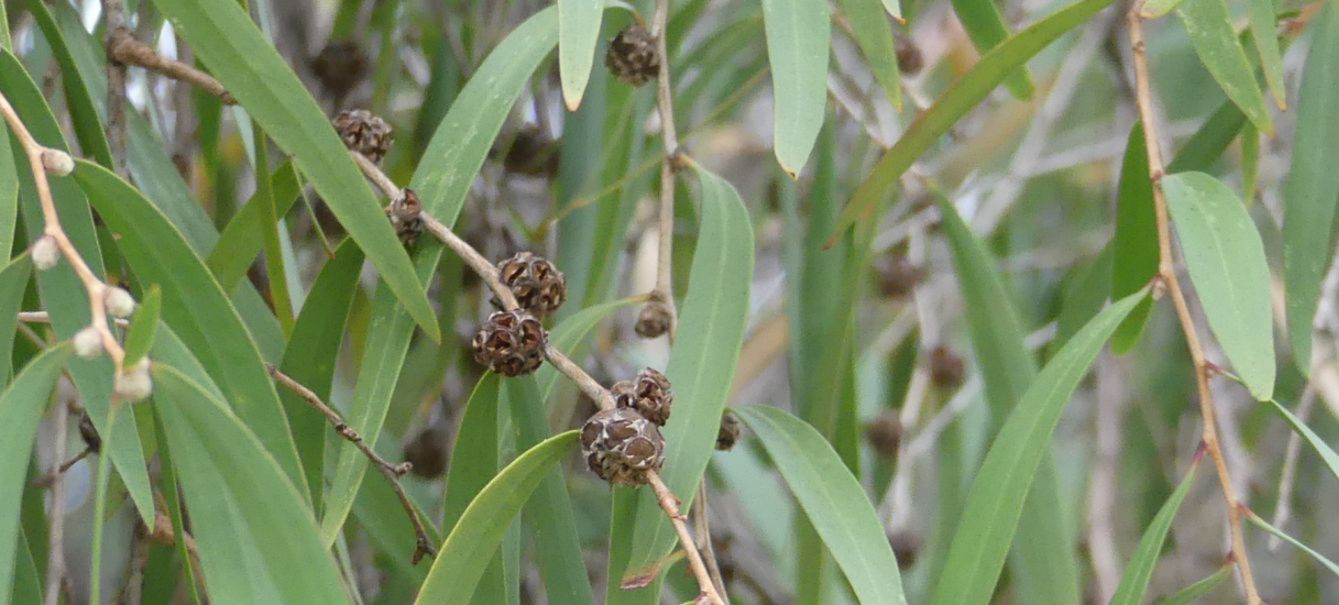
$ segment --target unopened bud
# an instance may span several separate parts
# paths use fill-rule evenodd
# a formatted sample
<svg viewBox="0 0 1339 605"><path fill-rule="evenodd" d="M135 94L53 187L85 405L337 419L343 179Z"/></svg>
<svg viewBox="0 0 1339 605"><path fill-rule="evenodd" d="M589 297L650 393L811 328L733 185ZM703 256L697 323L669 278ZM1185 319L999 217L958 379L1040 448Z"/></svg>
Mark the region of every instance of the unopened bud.
<svg viewBox="0 0 1339 605"><path fill-rule="evenodd" d="M99 330L92 326L88 326L79 331L73 338L73 345L76 355L85 359L91 359L101 354L103 350L102 336Z"/></svg>
<svg viewBox="0 0 1339 605"><path fill-rule="evenodd" d="M114 393L122 400L128 402L136 402L148 398L152 392L152 381L149 370L149 363L147 357L134 368L124 370L117 376L114 387Z"/></svg>
<svg viewBox="0 0 1339 605"><path fill-rule="evenodd" d="M124 289L117 287L111 287L106 290L104 297L104 302L108 313L114 317L125 319L129 317L134 313L136 303L131 295Z"/></svg>
<svg viewBox="0 0 1339 605"><path fill-rule="evenodd" d="M35 267L39 270L44 271L53 268L59 261L60 257L60 253L54 238L49 235L42 235L31 247L31 257Z"/></svg>
<svg viewBox="0 0 1339 605"><path fill-rule="evenodd" d="M46 171L51 174L57 176L67 176L73 171L74 167L73 159L65 152L57 149L47 148L42 151L41 157L43 165Z"/></svg>

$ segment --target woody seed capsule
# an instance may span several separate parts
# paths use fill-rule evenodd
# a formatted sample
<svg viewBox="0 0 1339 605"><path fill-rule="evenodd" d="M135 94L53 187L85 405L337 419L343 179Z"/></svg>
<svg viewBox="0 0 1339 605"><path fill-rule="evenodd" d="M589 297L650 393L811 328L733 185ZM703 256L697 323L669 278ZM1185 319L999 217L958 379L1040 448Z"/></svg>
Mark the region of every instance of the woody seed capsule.
<svg viewBox="0 0 1339 605"><path fill-rule="evenodd" d="M635 410L642 416L658 426L664 426L670 416L673 399L673 394L670 382L661 372L651 368L645 368L637 374L634 380L618 382L611 387L610 391L614 398L616 407Z"/></svg>
<svg viewBox="0 0 1339 605"><path fill-rule="evenodd" d="M529 314L521 311L501 311L491 314L472 341L472 347L475 360L496 373L506 376L517 376L532 373L542 364L544 347L547 341L547 334L539 321Z"/></svg>
<svg viewBox="0 0 1339 605"><path fill-rule="evenodd" d="M664 440L657 426L633 410L625 407L600 411L590 418L583 427L580 438L588 467L601 478L615 485L637 486L647 483L647 471L658 471L664 464Z"/></svg>
<svg viewBox="0 0 1339 605"><path fill-rule="evenodd" d="M566 300L566 289L565 276L549 261L528 251L522 251L498 263L499 278L512 292L519 306L538 318L542 318L557 310Z"/></svg>

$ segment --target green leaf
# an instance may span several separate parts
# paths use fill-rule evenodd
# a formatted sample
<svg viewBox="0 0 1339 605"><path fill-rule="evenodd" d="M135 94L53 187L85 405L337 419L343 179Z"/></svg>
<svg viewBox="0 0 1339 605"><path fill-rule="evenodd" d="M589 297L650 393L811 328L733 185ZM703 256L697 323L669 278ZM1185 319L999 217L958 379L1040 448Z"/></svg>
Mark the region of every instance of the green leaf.
<svg viewBox="0 0 1339 605"><path fill-rule="evenodd" d="M414 603L455 603L459 595L472 593L513 519L538 485L561 460L578 449L578 431L568 431L544 441L520 455L487 484L469 504L442 546Z"/></svg>
<svg viewBox="0 0 1339 605"><path fill-rule="evenodd" d="M1184 0L1176 9L1194 48L1202 63L1226 94L1262 133L1273 134L1272 121L1251 65L1235 31L1225 0Z"/></svg>
<svg viewBox="0 0 1339 605"><path fill-rule="evenodd" d="M1249 512L1248 519L1253 523L1272 534L1288 542L1314 559L1321 564L1336 576L1339 576L1339 565L1329 559L1281 530L1271 525L1252 512Z"/></svg>
<svg viewBox="0 0 1339 605"><path fill-rule="evenodd" d="M1287 110L1286 94L1281 53L1277 30L1276 18L1273 0L1249 0L1247 4L1251 37L1259 57L1266 84L1280 110Z"/></svg>
<svg viewBox="0 0 1339 605"><path fill-rule="evenodd" d="M559 25L559 68L562 92L568 111L576 111L580 104L591 73L601 25L605 0L559 0L557 4Z"/></svg>
<svg viewBox="0 0 1339 605"><path fill-rule="evenodd" d="M1144 131L1141 124L1137 123L1130 132L1120 174L1114 242L1114 260L1111 291L1112 298L1120 298L1133 293L1144 287L1158 273L1159 247L1152 184L1149 175L1147 150ZM1114 354L1125 354L1138 342L1152 307L1152 300L1148 299L1136 308L1112 337L1111 348Z"/></svg>
<svg viewBox="0 0 1339 605"><path fill-rule="evenodd" d="M1183 0L1148 0L1140 7L1140 17L1146 20L1156 19L1164 16L1176 8Z"/></svg>
<svg viewBox="0 0 1339 605"><path fill-rule="evenodd" d="M938 578L934 602L942 604L984 604L989 602L1015 533L1034 474L1050 447L1051 436L1071 395L1108 338L1147 293L1140 292L1120 300L1103 310L1064 346L1041 371L1005 421L980 467L969 491L961 519L949 548L943 574Z"/></svg>
<svg viewBox="0 0 1339 605"><path fill-rule="evenodd" d="M906 22L902 15L902 11L900 3L900 0L882 0L882 4L887 13L900 22Z"/></svg>
<svg viewBox="0 0 1339 605"><path fill-rule="evenodd" d="M1160 509L1143 534L1124 572L1109 605L1140 605L1143 601L1148 584L1160 555L1167 535L1173 521L1193 482L1200 458L1197 456L1178 486Z"/></svg>
<svg viewBox="0 0 1339 605"><path fill-rule="evenodd" d="M988 52L1006 40L1010 34L998 7L993 0L952 0L952 5L960 23L977 49L983 54ZM1016 98L1023 100L1030 98L1033 92L1033 87L1024 64L1020 64L1015 72L1010 73L1005 81L1007 87Z"/></svg>
<svg viewBox="0 0 1339 605"><path fill-rule="evenodd" d="M411 183L426 211L448 226L455 222L472 183L514 103L530 77L557 42L557 11L551 8L539 12L520 25L490 53L461 92L440 125L424 153ZM373 446L380 433L413 333L413 325L392 296L379 287L374 299L371 323L379 327L369 338L359 372L354 399L347 420ZM322 523L323 534L330 544L350 511L368 461L353 446L343 446ZM443 248L435 242L424 242L414 258L419 279L424 284L433 276Z"/></svg>
<svg viewBox="0 0 1339 605"><path fill-rule="evenodd" d="M1196 289L1209 324L1228 358L1254 397L1263 401L1272 397L1275 377L1269 271L1260 236L1241 202L1229 188L1211 176L1196 171L1168 176L1161 181L1172 220L1179 236L1187 270Z"/></svg>
<svg viewBox="0 0 1339 605"><path fill-rule="evenodd" d="M101 118L90 87L88 70L81 70L60 28L46 4L41 0L28 0L27 6L61 67L61 76L74 128L81 148L104 166L112 167L112 153L101 123ZM72 8L65 4L66 9Z"/></svg>
<svg viewBox="0 0 1339 605"><path fill-rule="evenodd" d="M313 391L324 401L329 401L332 382L339 352L345 336L347 321L358 286L364 256L353 240L346 240L337 250L334 258L327 262L311 287L294 325L280 368L287 375ZM325 474L325 439L330 432L326 418L286 388L280 394L307 482L307 488L317 511L320 507Z"/></svg>
<svg viewBox="0 0 1339 605"><path fill-rule="evenodd" d="M874 220L890 189L908 168L933 145L968 111L987 97L994 88L1020 66L1066 32L1084 22L1108 5L1112 0L1080 0L1018 33L983 55L981 59L971 70L954 81L927 110L916 118L893 146L880 159L870 174L866 177L842 212L830 242L858 221Z"/></svg>
<svg viewBox="0 0 1339 605"><path fill-rule="evenodd" d="M262 230L266 212L254 195L241 208L224 229L207 257L207 264L225 291L231 291L240 283L263 246ZM290 162L286 162L275 170L270 179L271 187L276 205L275 210L278 215L286 214L301 193L297 174Z"/></svg>
<svg viewBox="0 0 1339 605"><path fill-rule="evenodd" d="M892 30L887 21L884 10L876 0L841 0L840 6L845 14L855 41L859 47L867 65L892 105L900 110L902 106L901 85ZM900 10L895 0L890 0L889 11ZM896 17L901 18L897 13L891 13Z"/></svg>
<svg viewBox="0 0 1339 605"><path fill-rule="evenodd" d="M451 462L445 481L445 493L442 529L446 533L452 531L469 504L483 487L498 473L498 411L500 378L495 373L485 373L476 385L464 409L457 437L453 446L450 458Z"/></svg>
<svg viewBox="0 0 1339 605"><path fill-rule="evenodd" d="M1024 333L1013 300L983 243L977 239L949 201L938 194L941 223L951 248L966 308L969 332L977 361L980 366L994 427L1016 409L1037 375L1036 364L1024 343ZM1075 537L1063 521L1065 511L1055 464L1048 441L1042 452L1033 488L1027 492L1019 524L1029 539L1012 546L1011 564L1021 600L1051 603L1079 603L1079 572L1072 558L1058 555L1074 547Z"/></svg>
<svg viewBox="0 0 1339 605"><path fill-rule="evenodd" d="M1339 102L1339 9L1327 4L1312 27L1316 30L1304 69L1298 97L1297 126L1291 158L1291 167L1284 193L1283 256L1288 331L1296 366L1305 375L1309 375L1311 367L1312 326L1318 303L1324 273L1332 256L1331 236L1336 204L1339 200L1339 148L1334 143L1339 137L1339 116L1334 115L1334 108Z"/></svg>
<svg viewBox="0 0 1339 605"><path fill-rule="evenodd" d="M554 605L583 605L595 602L582 553L573 506L561 468L553 468L541 481L536 492L524 507L525 534L531 538L535 547L535 558L539 566L549 604ZM535 446L550 435L544 399L534 377L520 377L502 381L501 398L508 406L515 429L516 448L522 450Z"/></svg>
<svg viewBox="0 0 1339 605"><path fill-rule="evenodd" d="M1183 145L1175 157L1166 165L1165 174L1192 171L1209 171L1236 138L1246 123L1246 118L1239 108L1229 100L1222 103L1219 107Z"/></svg>
<svg viewBox="0 0 1339 605"><path fill-rule="evenodd" d="M110 435L108 452L134 502L141 521L152 524L154 507L151 488L139 435L132 423L119 423L113 428L108 423L114 369L109 358L101 356L93 360L74 359L69 362L69 372L97 430L103 435ZM0 87L34 137L44 146L68 151L56 119L45 102L42 92L12 53L0 52ZM66 261L50 270L39 272L36 279L44 308L48 310L56 336L67 340L88 325L91 319L87 292ZM60 201L57 208L64 231L96 276L103 276L103 260L91 214L82 191L71 178L53 177L48 180L53 198ZM44 233L45 223L31 173L22 169L19 174L21 213L26 234ZM27 158L11 136L15 158Z"/></svg>
<svg viewBox="0 0 1339 605"><path fill-rule="evenodd" d="M1321 457L1334 477L1339 478L1339 456L1325 441L1299 418L1275 400L1271 399L1267 401L1275 411L1279 413L1285 420Z"/></svg>
<svg viewBox="0 0 1339 605"><path fill-rule="evenodd" d="M21 304L29 282L32 266L29 256L25 254L4 265L0 270L0 388L7 384L10 375L14 340L17 334L18 313L21 309Z"/></svg>
<svg viewBox="0 0 1339 605"><path fill-rule="evenodd" d="M124 365L131 368L148 353L155 338L162 306L160 288L155 284L149 288L147 293L137 307L125 341L125 352Z"/></svg>
<svg viewBox="0 0 1339 605"><path fill-rule="evenodd" d="M813 427L777 408L759 405L739 407L737 413L758 437L797 500L846 577L859 602L865 605L906 603L897 564L880 520L860 484L829 444Z"/></svg>
<svg viewBox="0 0 1339 605"><path fill-rule="evenodd" d="M8 261L11 257L17 223L19 182L14 153L7 141L9 140L8 126L0 119L0 260Z"/></svg>
<svg viewBox="0 0 1339 605"><path fill-rule="evenodd" d="M326 604L348 601L332 557L321 544L316 526L303 497L259 441L225 405L173 367L155 363L152 371L155 388L155 408L161 417L190 516L192 533L196 539L210 601L222 603L249 603L272 602Z"/></svg>
<svg viewBox="0 0 1339 605"><path fill-rule="evenodd" d="M1215 588L1224 580L1232 576L1234 565L1229 564L1221 567L1214 573L1199 580L1165 599L1157 601L1158 605L1192 605Z"/></svg>
<svg viewBox="0 0 1339 605"><path fill-rule="evenodd" d="M71 353L69 345L62 345L48 350L32 361L0 395L0 588L0 605L8 605L13 584L20 528L19 508L38 426L56 381Z"/></svg>
<svg viewBox="0 0 1339 605"><path fill-rule="evenodd" d="M749 309L749 292L754 260L754 237L748 213L735 189L724 180L697 165L696 169L701 185L701 223L686 296L680 309L680 329L666 372L676 394L676 410L664 429L666 460L661 478L680 499L685 512L689 507L710 458L736 368ZM635 498L638 522L632 533L615 531L610 542L631 541L628 565L610 576L623 578L622 582L609 582L613 591L630 579L654 579L664 558L670 553L678 539L649 490L616 493L618 498Z"/></svg>
<svg viewBox="0 0 1339 605"><path fill-rule="evenodd" d="M154 3L172 22L178 33L190 43L194 52L281 148L290 153L299 169L310 178L315 189L380 272L380 276L419 325L435 340L441 337L422 283L415 278L412 264L377 203L370 188L314 99L237 3L206 0L158 0Z"/></svg>
<svg viewBox="0 0 1339 605"><path fill-rule="evenodd" d="M813 148L824 119L824 109L827 97L827 73L830 30L827 0L762 0L768 54L773 82L774 116L774 150L781 167L794 179L802 169Z"/></svg>
<svg viewBox="0 0 1339 605"><path fill-rule="evenodd" d="M110 230L120 235L119 248L141 283L160 285L163 295L163 319L182 339L222 389L236 412L253 430L292 479L300 481L301 469L283 410L256 345L227 297L200 259L162 213L138 191L104 168L83 160L78 160L74 176Z"/></svg>

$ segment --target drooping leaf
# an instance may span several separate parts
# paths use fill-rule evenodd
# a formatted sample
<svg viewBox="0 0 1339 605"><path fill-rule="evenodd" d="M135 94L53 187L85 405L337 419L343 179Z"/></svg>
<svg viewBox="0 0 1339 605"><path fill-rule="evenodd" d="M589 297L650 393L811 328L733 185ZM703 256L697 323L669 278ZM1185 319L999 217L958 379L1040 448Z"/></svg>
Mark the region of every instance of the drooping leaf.
<svg viewBox="0 0 1339 605"><path fill-rule="evenodd" d="M774 115L773 120L774 150L781 167L794 178L804 168L823 123L827 96L827 74L830 31L828 5L825 0L762 0L768 54L773 82Z"/></svg>
<svg viewBox="0 0 1339 605"><path fill-rule="evenodd" d="M1339 576L1339 564L1337 564L1315 550L1309 547L1297 539L1270 524L1252 512L1246 517L1252 522L1263 529L1291 544L1311 557L1327 569L1336 576Z"/></svg>
<svg viewBox="0 0 1339 605"><path fill-rule="evenodd" d="M1201 579L1165 599L1159 600L1157 605L1190 605L1197 602L1215 588L1224 580L1232 576L1234 565L1229 564L1221 567L1212 574Z"/></svg>
<svg viewBox="0 0 1339 605"><path fill-rule="evenodd" d="M149 288L142 301L138 304L125 341L125 353L124 364L128 367L132 367L148 353L153 343L158 327L162 307L161 290L156 284Z"/></svg>
<svg viewBox="0 0 1339 605"><path fill-rule="evenodd" d="M1035 472L1049 448L1050 438L1071 395L1108 338L1147 293L1140 292L1115 302L1100 313L1065 345L1040 372L1011 412L996 436L972 483L959 524L949 548L943 574L937 580L934 602L941 604L983 604L989 602L1015 532Z"/></svg>
<svg viewBox="0 0 1339 605"><path fill-rule="evenodd" d="M498 468L498 428L499 376L490 372L484 375L476 385L466 404L460 423L460 430L452 450L450 467L446 479L444 510L442 530L449 533L456 525L465 509L483 487L496 475Z"/></svg>
<svg viewBox="0 0 1339 605"><path fill-rule="evenodd" d="M88 81L89 70L81 70L65 39L61 29L46 3L39 0L28 0L27 5L61 68L61 75L74 128L81 147L106 168L112 165L111 150L101 124L102 120ZM64 4L65 9L73 9Z"/></svg>
<svg viewBox="0 0 1339 605"><path fill-rule="evenodd" d="M754 240L749 215L734 187L719 177L697 166L702 198L701 224L686 295L680 310L680 329L666 373L675 390L676 408L665 428L666 460L662 477L671 490L682 500L682 510L688 510L711 454L736 367L749 308L749 293L754 257ZM648 489L616 494L616 499L634 499L638 524L632 532L614 531L610 543L631 543L626 566L610 575L623 578L622 582L609 582L614 592L631 578L656 578L663 558L670 553L678 538ZM622 591L618 598L645 598L659 594L653 590Z"/></svg>
<svg viewBox="0 0 1339 605"><path fill-rule="evenodd" d="M0 395L0 498L0 588L0 605L8 605L11 596L20 529L19 508L38 426L55 383L71 353L70 347L62 345L48 350L32 361Z"/></svg>
<svg viewBox="0 0 1339 605"><path fill-rule="evenodd" d="M760 405L738 407L738 414L758 437L850 584L861 604L906 604L897 563L878 517L859 482L849 471L828 442L811 426L779 409Z"/></svg>
<svg viewBox="0 0 1339 605"><path fill-rule="evenodd" d="M257 347L225 294L183 237L143 195L112 173L91 162L78 160L74 176L110 230L120 235L119 248L132 269L143 283L158 284L163 292L163 319L183 340L227 396L227 402L248 425L294 481L300 481L301 469L284 412Z"/></svg>
<svg viewBox="0 0 1339 605"><path fill-rule="evenodd" d="M883 7L875 0L842 0L840 5L847 18L856 42L859 47L867 65L892 105L899 110L902 106L901 85L895 46L891 29L884 14L885 9L901 11L896 0L890 0L891 7ZM901 17L896 13L892 13L894 17Z"/></svg>
<svg viewBox="0 0 1339 605"><path fill-rule="evenodd" d="M1316 433L1303 421L1275 400L1271 399L1267 401L1271 406L1320 456L1335 477L1339 479L1339 455Z"/></svg>
<svg viewBox="0 0 1339 605"><path fill-rule="evenodd" d="M1305 375L1310 373L1312 326L1319 299L1323 277L1332 255L1331 239L1336 205L1339 201L1339 150L1334 143L1339 137L1339 116L1334 115L1334 109L1339 100L1339 9L1327 4L1312 26L1315 33L1304 69L1298 97L1297 128L1293 142L1290 169L1284 193L1283 254L1288 332L1296 367Z"/></svg>
<svg viewBox="0 0 1339 605"><path fill-rule="evenodd" d="M1190 172L1166 176L1162 181L1172 221L1179 236L1188 272L1197 290L1209 324L1228 358L1255 398L1264 401L1272 396L1275 377L1269 271L1260 236L1241 202L1227 186L1207 174Z"/></svg>
<svg viewBox="0 0 1339 605"><path fill-rule="evenodd" d="M953 0L952 5L960 23L975 47L984 55L1007 39L1010 33L997 5L991 0ZM1014 72L1008 75L1005 81L1006 86L1016 98L1024 100L1030 98L1033 92L1033 87L1025 66L1020 64Z"/></svg>
<svg viewBox="0 0 1339 605"><path fill-rule="evenodd" d="M315 522L304 498L252 432L225 405L173 367L155 363L152 371L155 393L155 408L162 420L175 467L190 514L191 529L196 541L211 603L248 603L271 602L324 604L346 602L344 586L332 558L321 543Z"/></svg>
<svg viewBox="0 0 1339 605"><path fill-rule="evenodd" d="M1274 4L1273 0L1252 0L1248 3L1248 14L1251 37L1258 55L1267 86L1280 110L1287 110L1286 87L1284 82L1282 58L1278 37Z"/></svg>
<svg viewBox="0 0 1339 605"><path fill-rule="evenodd" d="M29 256L25 254L7 263L0 270L0 389L6 385L10 374L14 340L17 334L18 313L21 309L21 304L31 274L32 264Z"/></svg>
<svg viewBox="0 0 1339 605"><path fill-rule="evenodd" d="M1178 486L1160 509L1144 532L1124 572L1109 605L1139 605L1143 602L1149 581L1163 548L1163 544L1178 510L1192 486L1199 460L1197 459L1189 468Z"/></svg>
<svg viewBox="0 0 1339 605"><path fill-rule="evenodd" d="M1149 177L1147 149L1142 126L1136 122L1129 135L1120 173L1114 243L1114 262L1111 291L1113 299L1123 297L1144 287L1158 273L1159 253L1157 227L1154 205L1152 183ZM1152 307L1152 299L1140 303L1112 337L1111 346L1113 353L1120 354L1126 353L1138 342Z"/></svg>
<svg viewBox="0 0 1339 605"><path fill-rule="evenodd" d="M493 478L469 504L442 546L415 602L427 604L454 602L453 597L472 593L513 519L535 489L561 459L576 451L578 444L577 431L569 431L548 439L523 453Z"/></svg>
<svg viewBox="0 0 1339 605"><path fill-rule="evenodd" d="M1229 100L1222 103L1190 138L1183 143L1176 156L1166 166L1165 173L1170 174L1189 171L1208 171L1237 137L1247 122L1246 118L1239 108Z"/></svg>
<svg viewBox="0 0 1339 605"><path fill-rule="evenodd" d="M1233 26L1225 0L1185 0L1178 5L1176 10L1201 62L1228 96L1262 133L1273 133L1273 125L1262 93L1257 83L1254 72Z"/></svg>
<svg viewBox="0 0 1339 605"><path fill-rule="evenodd" d="M217 242L209 252L207 259L209 268L227 292L241 282L263 245L261 231L264 214L262 206L249 199L232 219L218 237ZM287 162L277 168L270 177L271 187L276 203L275 212L281 215L287 212L300 193L298 176L291 163Z"/></svg>
<svg viewBox="0 0 1339 605"><path fill-rule="evenodd" d="M604 0L561 0L557 2L559 26L559 70L563 96L569 111L575 111L580 104L591 73L605 4Z"/></svg>
<svg viewBox="0 0 1339 605"><path fill-rule="evenodd" d="M1111 0L1080 0L1018 33L983 55L980 61L945 90L926 112L919 115L898 140L881 158L843 209L830 242L859 220L872 220L883 203L890 189L903 173L965 114L988 96L990 92L1012 72L1063 34L1082 23L1107 6Z"/></svg>
<svg viewBox="0 0 1339 605"><path fill-rule="evenodd" d="M190 42L194 52L280 147L293 155L295 163L310 179L315 189L380 272L380 276L408 312L432 339L440 338L437 324L421 282L415 278L412 264L378 206L370 188L314 99L237 3L204 0L157 0L155 4L172 22L177 32Z"/></svg>
<svg viewBox="0 0 1339 605"><path fill-rule="evenodd" d="M15 155L9 144L8 126L0 119L0 260L8 261L11 257L17 223L19 183Z"/></svg>
<svg viewBox="0 0 1339 605"><path fill-rule="evenodd" d="M493 50L463 89L437 129L422 158L410 186L418 194L425 210L448 226L454 224L471 185L507 115L532 73L557 42L557 11L549 7L526 20ZM366 344L352 405L347 420L371 444L376 444L413 334L413 323L390 294L379 287L373 301L372 324L379 326ZM352 446L342 447L322 525L323 536L332 541L348 514L368 461ZM434 273L443 248L439 243L423 242L414 259L420 282L425 284Z"/></svg>

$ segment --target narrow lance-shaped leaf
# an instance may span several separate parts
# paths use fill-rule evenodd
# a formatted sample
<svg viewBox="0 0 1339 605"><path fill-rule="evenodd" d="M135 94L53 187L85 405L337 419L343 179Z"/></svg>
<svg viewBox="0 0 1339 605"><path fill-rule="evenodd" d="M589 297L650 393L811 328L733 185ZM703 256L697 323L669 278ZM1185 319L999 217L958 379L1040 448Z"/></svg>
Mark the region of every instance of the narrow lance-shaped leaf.
<svg viewBox="0 0 1339 605"><path fill-rule="evenodd" d="M902 106L901 85L896 52L892 31L883 10L877 0L842 0L840 4L867 65L889 100L895 108L900 110ZM890 0L891 6L900 11L896 0ZM901 17L895 13L894 17Z"/></svg>
<svg viewBox="0 0 1339 605"><path fill-rule="evenodd" d="M872 223L892 186L912 164L934 144L969 110L988 96L990 92L1012 72L1067 31L1086 21L1109 4L1112 0L1080 0L1018 33L986 53L972 69L955 80L926 111L918 116L893 146L881 158L843 209L835 231L829 240L829 245L849 227L862 219Z"/></svg>
<svg viewBox="0 0 1339 605"><path fill-rule="evenodd" d="M559 16L559 70L563 97L569 111L575 111L580 104L591 73L605 4L604 0L559 0L557 4Z"/></svg>
<svg viewBox="0 0 1339 605"><path fill-rule="evenodd" d="M1260 60L1267 86L1280 110L1287 110L1286 94L1281 53L1277 30L1274 0L1249 0L1247 4L1251 37Z"/></svg>
<svg viewBox="0 0 1339 605"><path fill-rule="evenodd" d="M77 64L60 28L47 5L40 0L29 0L28 7L51 49L54 57L61 67L61 75L74 128L81 147L105 166L112 166L112 156L109 144L102 128L100 116L87 80L88 73Z"/></svg>
<svg viewBox="0 0 1339 605"><path fill-rule="evenodd" d="M17 221L19 183L14 153L9 143L8 126L0 119L0 259L8 260L11 256Z"/></svg>
<svg viewBox="0 0 1339 605"><path fill-rule="evenodd" d="M1241 202L1229 188L1213 177L1203 173L1190 172L1167 176L1161 181L1173 223L1179 236L1188 272L1198 293L1210 326L1228 358L1254 397L1263 401L1272 397L1275 376L1269 270L1259 234Z"/></svg>
<svg viewBox="0 0 1339 605"><path fill-rule="evenodd" d="M1273 409L1282 416L1285 420L1320 456L1335 477L1339 479L1339 455L1316 433L1304 422L1276 400L1270 399L1268 402Z"/></svg>
<svg viewBox="0 0 1339 605"><path fill-rule="evenodd" d="M760 405L739 407L738 414L758 437L797 500L846 577L859 602L864 605L905 604L898 566L878 516L860 484L828 443L813 427L779 409Z"/></svg>
<svg viewBox="0 0 1339 605"><path fill-rule="evenodd" d="M1339 576L1339 565L1315 550L1306 545L1297 539L1268 523L1253 512L1249 512L1248 519L1261 528L1291 544L1308 555L1323 566L1335 576Z"/></svg>
<svg viewBox="0 0 1339 605"><path fill-rule="evenodd" d="M317 528L304 498L257 439L224 404L172 367L156 363L152 370L155 389L155 409L159 413L172 453L174 467L189 506L192 533L196 540L210 600L219 603L250 603L271 602L324 604L346 602L344 586L332 558L319 539Z"/></svg>
<svg viewBox="0 0 1339 605"><path fill-rule="evenodd" d="M1339 153L1339 117L1333 113L1339 102L1339 9L1328 3L1311 27L1315 32L1303 73L1299 93L1297 116L1298 126L1294 137L1290 171L1284 193L1283 252L1286 310L1289 339L1296 365L1304 375L1309 374L1311 362L1312 326L1319 299L1323 276L1332 256L1331 236L1336 205L1339 201Z"/></svg>
<svg viewBox="0 0 1339 605"><path fill-rule="evenodd" d="M1128 138L1119 179L1111 293L1114 298L1124 297L1144 287L1158 273L1159 249L1152 183L1149 177L1148 158L1142 125L1136 123ZM1152 307L1150 299L1140 304L1131 314L1112 337L1111 348L1116 355L1127 352L1138 342Z"/></svg>
<svg viewBox="0 0 1339 605"><path fill-rule="evenodd" d="M773 82L774 116L774 151L781 166L793 179L801 171L811 152L823 122L827 91L827 74L830 31L827 0L762 0L768 54Z"/></svg>
<svg viewBox="0 0 1339 605"><path fill-rule="evenodd" d="M70 346L59 346L48 350L32 361L0 395L0 588L0 605L8 605L11 596L20 529L19 507L38 425L54 385L71 353Z"/></svg>
<svg viewBox="0 0 1339 605"><path fill-rule="evenodd" d="M163 319L183 340L227 396L228 402L263 442L268 450L296 482L302 475L285 415L256 345L233 307L202 261L156 207L132 187L106 169L87 161L78 160L74 176L110 230L119 236L119 248L140 281L159 284L163 294Z"/></svg>
<svg viewBox="0 0 1339 605"><path fill-rule="evenodd" d="M677 406L664 430L667 451L663 477L667 485L682 501L684 511L689 507L714 448L715 437L734 376L749 307L749 291L754 259L753 233L749 215L734 187L701 167L696 167L702 191L702 220L686 296L681 308L679 333L666 373L674 388ZM619 495L636 498L638 523L631 536L616 531L611 540L632 540L631 557L621 575L623 584L646 584L658 574L661 562L672 549L678 538L648 489ZM610 582L616 591L619 582Z"/></svg>
<svg viewBox="0 0 1339 605"><path fill-rule="evenodd" d="M994 591L1036 470L1049 448L1051 437L1067 402L1110 335L1147 293L1140 292L1120 300L1103 310L1064 346L1041 371L1011 413L995 438L970 488L960 523L949 548L943 574L937 580L934 603L968 605L988 603Z"/></svg>
<svg viewBox="0 0 1339 605"><path fill-rule="evenodd" d="M1262 133L1273 133L1273 125L1262 93L1257 83L1254 72L1233 26L1225 0L1185 0L1177 7L1177 12L1202 63L1226 94Z"/></svg>
<svg viewBox="0 0 1339 605"><path fill-rule="evenodd" d="M1109 605L1140 605L1143 601L1146 590L1174 518L1192 485L1201 453L1196 458L1175 490L1160 509L1143 534L1124 572Z"/></svg>
<svg viewBox="0 0 1339 605"><path fill-rule="evenodd" d="M147 355L153 343L158 327L162 306L161 289L156 285L152 285L136 308L125 342L125 353L124 364L128 367L132 367Z"/></svg>
<svg viewBox="0 0 1339 605"><path fill-rule="evenodd" d="M0 268L0 389L6 385L10 374L14 340L17 334L18 313L21 309L22 300L27 288L32 268L30 257L26 253Z"/></svg>
<svg viewBox="0 0 1339 605"><path fill-rule="evenodd" d="M410 185L418 194L425 210L447 225L453 225L464 203L466 195L509 111L533 72L557 42L557 10L548 7L526 20L493 50L464 88L438 127L421 160ZM390 293L379 287L374 299L371 323L379 328L370 335L359 372L353 404L347 421L373 446L380 432L413 335L413 323ZM324 536L332 541L347 517L367 466L366 458L351 445L341 448L322 527ZM443 248L439 243L421 241L414 260L419 279L425 284L435 272Z"/></svg>
<svg viewBox="0 0 1339 605"><path fill-rule="evenodd" d="M1157 605L1190 605L1197 602L1215 588L1223 581L1232 576L1235 565L1227 564L1208 576L1199 580L1165 599L1158 601Z"/></svg>
<svg viewBox="0 0 1339 605"><path fill-rule="evenodd" d="M437 555L415 602L429 604L455 602L452 597L472 593L513 519L538 485L560 460L577 450L578 436L577 431L568 431L544 441L520 455L485 486L466 508Z"/></svg>
<svg viewBox="0 0 1339 605"><path fill-rule="evenodd" d="M952 0L952 5L960 23L975 47L984 54L1007 39L1010 34L998 7L993 0ZM1024 100L1030 98L1033 92L1033 87L1025 65L1021 65L1005 79L1006 86L1016 98Z"/></svg>
<svg viewBox="0 0 1339 605"><path fill-rule="evenodd" d="M281 148L287 150L344 227L379 270L383 280L426 333L435 340L441 336L422 284L415 276L410 260L379 208L371 190L316 102L238 4L208 0L159 0L154 4L173 22L177 32L190 42L193 50Z"/></svg>

